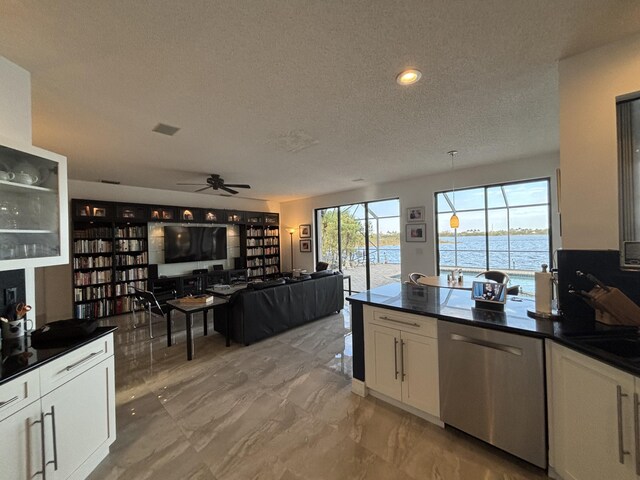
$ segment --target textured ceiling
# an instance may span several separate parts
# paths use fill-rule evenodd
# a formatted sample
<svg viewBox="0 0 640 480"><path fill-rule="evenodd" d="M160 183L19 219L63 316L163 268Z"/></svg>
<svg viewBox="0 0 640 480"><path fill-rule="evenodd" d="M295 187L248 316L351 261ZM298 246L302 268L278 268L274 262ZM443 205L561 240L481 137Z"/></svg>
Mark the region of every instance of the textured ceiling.
<svg viewBox="0 0 640 480"><path fill-rule="evenodd" d="M0 54L32 72L34 144L68 156L70 178L94 181L107 178L125 184L173 190L191 190L174 184L202 180L210 173L219 173L228 183L250 183L253 187L246 196L280 201L442 171L448 167L447 150L458 149L457 166L462 167L558 151L558 60L640 31L640 3L636 0L457 0L354 1L232 0L200 1L60 0L52 1L0 0ZM393 78L406 67L416 67L424 73L421 82L411 87L398 87ZM181 128L175 136L167 137L150 131L160 122Z"/></svg>

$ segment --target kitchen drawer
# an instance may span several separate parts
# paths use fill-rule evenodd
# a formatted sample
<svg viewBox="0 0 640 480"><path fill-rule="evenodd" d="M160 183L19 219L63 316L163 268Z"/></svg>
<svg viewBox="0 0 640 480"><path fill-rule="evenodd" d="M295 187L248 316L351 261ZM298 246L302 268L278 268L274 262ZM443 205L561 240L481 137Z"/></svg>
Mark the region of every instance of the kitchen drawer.
<svg viewBox="0 0 640 480"><path fill-rule="evenodd" d="M25 407L34 401L39 400L40 396L39 373L35 370L24 374L0 386L0 421Z"/></svg>
<svg viewBox="0 0 640 480"><path fill-rule="evenodd" d="M78 349L68 353L62 357L42 366L39 370L40 374L40 379L41 395L43 396L96 365L107 358L113 355L113 334L100 338Z"/></svg>
<svg viewBox="0 0 640 480"><path fill-rule="evenodd" d="M368 316L373 322L380 325L405 331L411 332L433 338L437 338L437 320L433 318L385 309L371 308L370 316Z"/></svg>

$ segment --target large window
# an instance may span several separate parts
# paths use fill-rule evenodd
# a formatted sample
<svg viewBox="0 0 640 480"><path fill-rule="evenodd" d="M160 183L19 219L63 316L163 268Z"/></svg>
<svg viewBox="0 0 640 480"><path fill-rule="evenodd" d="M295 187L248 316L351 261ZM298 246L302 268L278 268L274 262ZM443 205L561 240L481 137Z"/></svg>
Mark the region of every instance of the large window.
<svg viewBox="0 0 640 480"><path fill-rule="evenodd" d="M339 269L346 275L350 275L353 290L357 292L400 281L400 232L399 199L354 204L316 210L316 230L318 238L317 260L329 263L330 268Z"/></svg>
<svg viewBox="0 0 640 480"><path fill-rule="evenodd" d="M452 191L436 193L438 266L440 274L444 275L456 268L462 268L464 274L473 276L485 270L500 270L509 274L512 285L519 285L524 294L534 294L534 272L539 271L542 264L551 265L551 248L549 179L529 181L480 187L455 191L455 199ZM455 208L461 224L457 229L451 229L448 222Z"/></svg>

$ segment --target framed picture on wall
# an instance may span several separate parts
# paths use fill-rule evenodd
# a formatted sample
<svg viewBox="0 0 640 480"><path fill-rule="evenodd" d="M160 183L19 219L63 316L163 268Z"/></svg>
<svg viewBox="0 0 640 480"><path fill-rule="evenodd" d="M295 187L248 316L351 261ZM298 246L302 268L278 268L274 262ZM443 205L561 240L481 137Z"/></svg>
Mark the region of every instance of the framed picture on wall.
<svg viewBox="0 0 640 480"><path fill-rule="evenodd" d="M311 252L311 240L300 240L300 252Z"/></svg>
<svg viewBox="0 0 640 480"><path fill-rule="evenodd" d="M406 224L406 242L426 242L426 224L422 223L423 224Z"/></svg>
<svg viewBox="0 0 640 480"><path fill-rule="evenodd" d="M425 222L425 207L411 207L407 209L407 222Z"/></svg>
<svg viewBox="0 0 640 480"><path fill-rule="evenodd" d="M302 238L311 238L311 225L309 224L299 225L299 237Z"/></svg>

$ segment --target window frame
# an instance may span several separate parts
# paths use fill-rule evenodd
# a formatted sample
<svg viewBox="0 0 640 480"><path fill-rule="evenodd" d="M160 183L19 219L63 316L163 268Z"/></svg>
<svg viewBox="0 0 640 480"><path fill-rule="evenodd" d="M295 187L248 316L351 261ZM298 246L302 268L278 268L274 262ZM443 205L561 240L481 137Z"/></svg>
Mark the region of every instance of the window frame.
<svg viewBox="0 0 640 480"><path fill-rule="evenodd" d="M507 209L507 213L510 209L547 206L549 256L547 265L552 265L553 251L553 238L551 184L551 177L539 177L529 179L495 183L461 188L454 190L457 192L480 189L483 189L484 204L483 208L456 210L456 212L484 211L485 230L484 234L485 240L485 269L490 271L489 262L490 253L489 244L489 230L488 226L489 218L488 212ZM492 207L488 207L488 190L492 188L538 182L545 181L547 184L547 203L534 203L525 205L509 206L505 197L505 206ZM448 212L438 212L438 195L442 194L450 207L451 203L448 196L452 191L451 189L434 191L434 222L435 226L434 233L435 237L436 269L437 275L441 275L439 229L439 214ZM456 233L453 237L457 246L457 233L458 229L454 229ZM507 232L509 232L509 215L507 215Z"/></svg>

